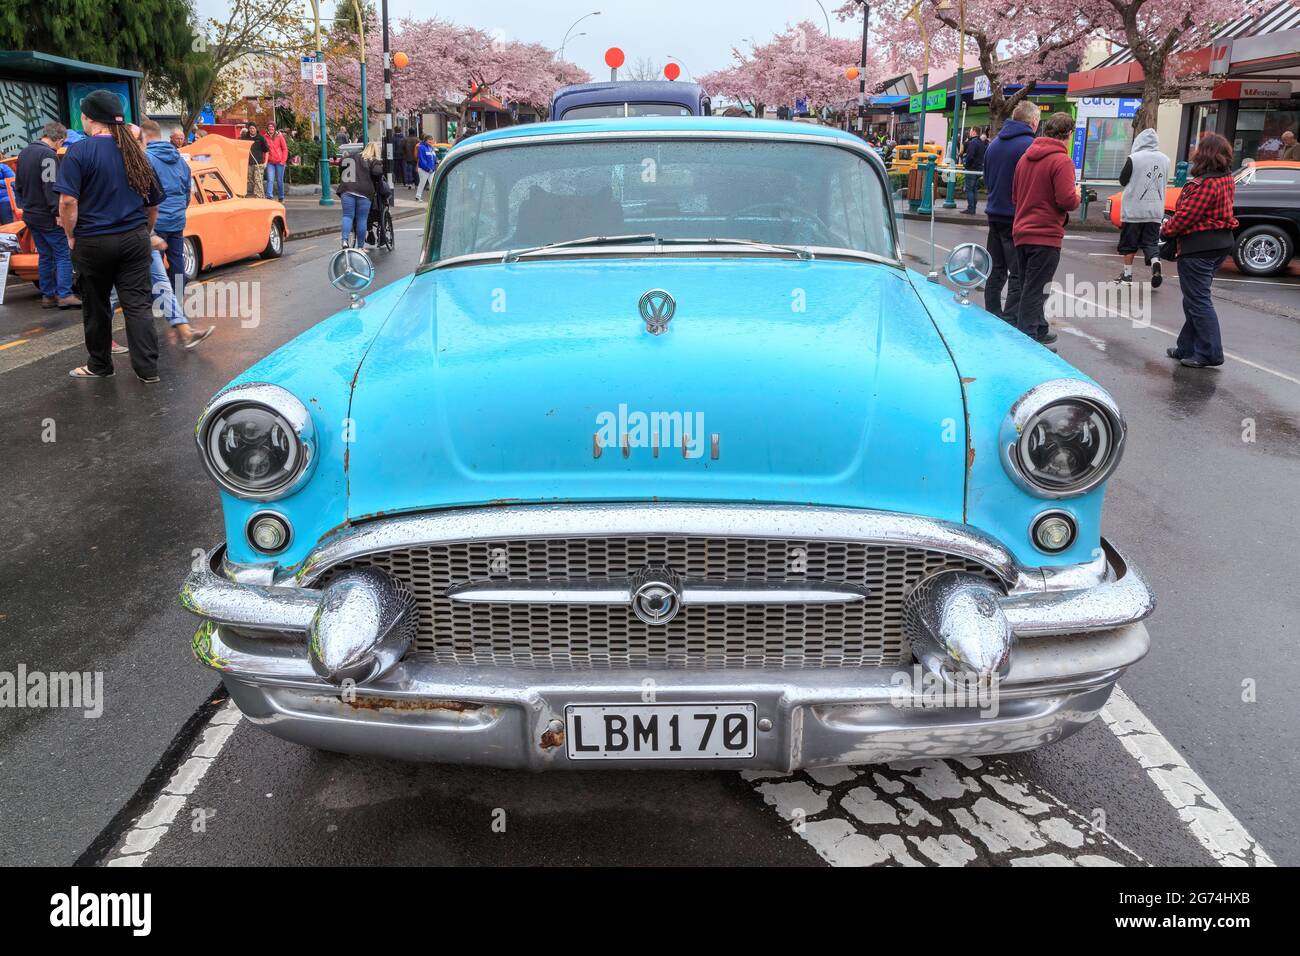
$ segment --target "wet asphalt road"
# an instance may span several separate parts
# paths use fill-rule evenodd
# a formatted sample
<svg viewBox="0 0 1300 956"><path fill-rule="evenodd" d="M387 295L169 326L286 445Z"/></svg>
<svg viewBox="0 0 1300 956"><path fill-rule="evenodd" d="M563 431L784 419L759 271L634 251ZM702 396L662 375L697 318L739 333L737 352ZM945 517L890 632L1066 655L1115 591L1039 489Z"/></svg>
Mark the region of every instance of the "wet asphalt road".
<svg viewBox="0 0 1300 956"><path fill-rule="evenodd" d="M0 710L0 863L71 863L93 845L109 857L133 816L155 803L188 750L159 760L218 684L188 653L195 622L176 605L175 591L194 550L209 547L221 536L215 493L197 463L191 429L203 402L231 376L342 304L322 278L329 241L291 242L282 261L221 269L219 278L259 279L263 316L256 329L218 320L219 333L194 354L164 348L161 385L147 390L126 373L109 382L72 382L65 375L84 353L60 345L56 328L0 352L0 480L4 534L0 539L0 669L104 671L106 706L98 720L65 710ZM1300 286L1290 277L1272 285L1240 283L1218 304L1227 348L1238 357L1216 372L1184 370L1162 356L1181 322L1176 281L1156 292L1150 328L1108 314L1058 319L1061 354L1110 389L1127 413L1131 441L1107 500L1107 532L1147 573L1160 598L1151 655L1122 681L1131 698L1278 863L1300 863L1300 756L1294 746L1300 666L1294 655L1298 516L1292 504L1300 480ZM818 801L830 800L819 834L833 831L855 780L832 774L784 784L719 773L529 774L407 765L308 752L276 740L239 722L170 828L153 846L149 862L339 862L808 863L837 854L782 821L789 785L816 816ZM1099 721L1078 736L1046 750L959 771L925 767L903 772L935 822L904 821L937 839L990 807L971 780L982 774L995 804L1043 821L1041 806L1061 804L1052 839L1021 836L1022 849L1122 862L1209 864L1214 860L1111 731ZM1062 266L1079 282L1109 279L1119 268L1102 242L1069 239ZM13 288L0 312L0 342L53 316L33 309L29 291ZM379 286L402 275L415 260L417 236L406 223L397 253L379 256ZM889 827L889 812L864 811L860 795L852 814L861 833ZM935 237L942 246L983 237L981 228L939 225ZM988 863L1010 859L996 835L967 839ZM1103 812L1106 837L1074 838L1067 820L1095 819ZM906 785L878 777L878 794Z"/></svg>

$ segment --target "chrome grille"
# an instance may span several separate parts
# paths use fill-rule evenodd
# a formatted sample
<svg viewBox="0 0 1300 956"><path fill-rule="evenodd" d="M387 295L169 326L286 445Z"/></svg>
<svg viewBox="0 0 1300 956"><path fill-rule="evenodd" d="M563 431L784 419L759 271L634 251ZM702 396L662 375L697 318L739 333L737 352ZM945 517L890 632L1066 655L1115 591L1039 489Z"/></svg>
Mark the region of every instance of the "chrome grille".
<svg viewBox="0 0 1300 956"><path fill-rule="evenodd" d="M942 570L966 570L997 581L996 574L969 559L919 548L848 541L689 536L683 535L482 540L401 548L343 562L330 568L316 584L322 586L346 570L373 565L405 583L417 599L420 615L415 651L443 663L551 668L642 668L848 667L898 663L907 652L902 632L902 601L920 579ZM862 585L871 590L866 601L839 605L687 606L666 626L648 626L625 607L577 605L505 605L453 603L445 595L449 587L474 581L538 581L625 579L646 565L667 566L685 578L713 581L825 582Z"/></svg>

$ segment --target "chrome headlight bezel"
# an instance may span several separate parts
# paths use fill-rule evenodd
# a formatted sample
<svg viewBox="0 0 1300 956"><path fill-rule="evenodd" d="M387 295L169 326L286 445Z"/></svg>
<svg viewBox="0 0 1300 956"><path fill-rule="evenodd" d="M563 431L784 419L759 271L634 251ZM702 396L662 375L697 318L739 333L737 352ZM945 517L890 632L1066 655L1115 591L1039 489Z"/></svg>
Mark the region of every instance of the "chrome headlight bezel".
<svg viewBox="0 0 1300 956"><path fill-rule="evenodd" d="M223 391L211 400L199 418L195 432L200 457L206 471L222 489L241 499L262 502L282 499L297 491L308 481L315 466L316 456L314 426L310 413L298 398L282 387L265 383L245 383ZM249 489L232 480L212 459L210 452L210 432L214 423L234 406L251 406L258 407L276 416L297 441L298 453L293 469L274 487L263 489Z"/></svg>
<svg viewBox="0 0 1300 956"><path fill-rule="evenodd" d="M1111 476L1122 458L1126 436L1126 423L1113 398L1104 390L1092 383L1074 379L1054 379L1033 387L1014 403L1003 422L999 435L1000 456L1005 470L1018 487L1037 497L1052 499L1064 499L1084 495L1101 485ZM1109 431L1110 449L1104 461L1083 479L1065 487L1047 486L1037 482L1023 469L1021 457L1021 442L1037 418L1050 408L1070 404L1083 405L1102 416Z"/></svg>

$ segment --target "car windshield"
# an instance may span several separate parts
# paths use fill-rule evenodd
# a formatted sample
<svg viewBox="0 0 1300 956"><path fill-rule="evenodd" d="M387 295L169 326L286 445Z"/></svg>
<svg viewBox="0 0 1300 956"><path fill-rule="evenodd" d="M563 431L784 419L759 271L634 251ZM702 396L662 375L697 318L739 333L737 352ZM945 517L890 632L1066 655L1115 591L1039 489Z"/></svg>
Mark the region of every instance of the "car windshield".
<svg viewBox="0 0 1300 956"><path fill-rule="evenodd" d="M663 103L620 103L596 104L573 107L564 112L562 119L578 119L628 117L684 116L692 115L690 109L682 105Z"/></svg>
<svg viewBox="0 0 1300 956"><path fill-rule="evenodd" d="M451 164L438 183L429 251L430 262L477 254L508 254L556 243L586 241L549 250L550 254L587 254L605 236L624 254L635 254L635 242L744 240L752 254L773 254L783 245L896 259L894 234L884 177L858 152L830 145L792 141L728 141L620 138L577 142L528 144L488 149Z"/></svg>

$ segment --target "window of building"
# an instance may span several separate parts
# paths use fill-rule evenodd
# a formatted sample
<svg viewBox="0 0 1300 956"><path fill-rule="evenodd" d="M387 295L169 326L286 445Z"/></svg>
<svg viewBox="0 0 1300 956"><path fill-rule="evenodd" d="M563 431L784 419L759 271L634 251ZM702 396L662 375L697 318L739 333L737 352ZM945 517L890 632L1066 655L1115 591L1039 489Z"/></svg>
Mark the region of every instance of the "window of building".
<svg viewBox="0 0 1300 956"><path fill-rule="evenodd" d="M1117 180L1130 151L1132 139L1132 120L1112 117L1091 117L1086 120L1086 134L1083 167L1083 179L1090 181L1101 180Z"/></svg>
<svg viewBox="0 0 1300 956"><path fill-rule="evenodd" d="M1239 165L1243 159L1270 160L1280 159L1282 148L1281 134L1288 130L1295 132L1300 124L1300 104L1294 100L1277 100L1273 101L1245 101L1239 107L1234 141L1234 165Z"/></svg>

